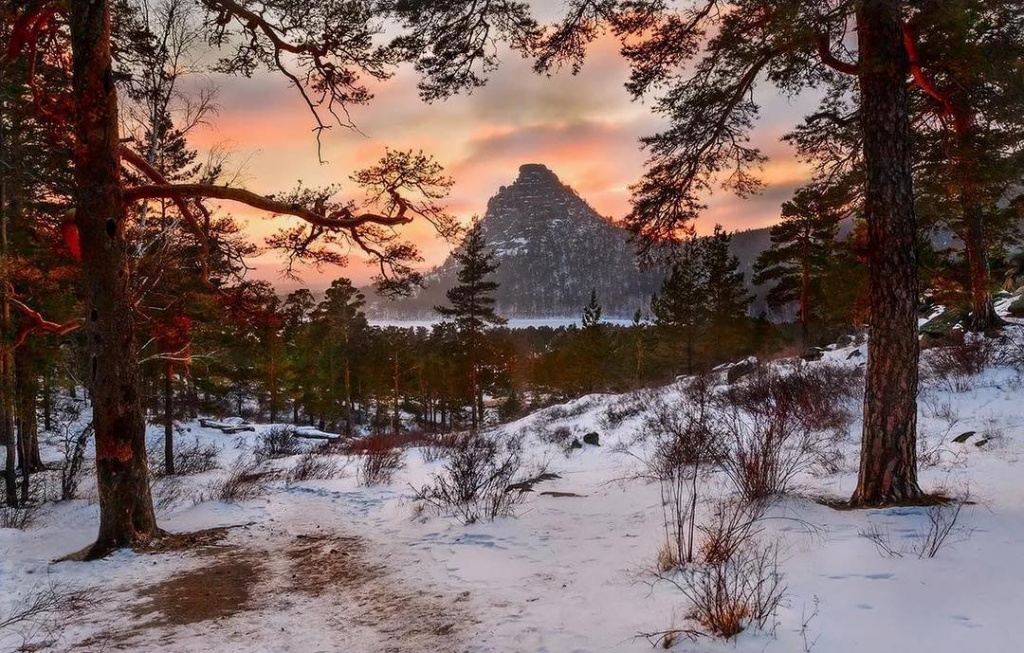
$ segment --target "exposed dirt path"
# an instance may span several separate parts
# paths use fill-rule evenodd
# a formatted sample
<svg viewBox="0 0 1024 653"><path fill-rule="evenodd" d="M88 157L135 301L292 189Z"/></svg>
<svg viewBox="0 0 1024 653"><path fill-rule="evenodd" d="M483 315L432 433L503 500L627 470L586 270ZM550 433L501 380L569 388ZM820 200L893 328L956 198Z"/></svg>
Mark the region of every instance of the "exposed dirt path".
<svg viewBox="0 0 1024 653"><path fill-rule="evenodd" d="M223 542L200 547L189 553L200 565L134 591L128 620L72 648L79 651L192 651L223 646L227 640L259 650L409 653L427 650L450 652L467 650L462 640L467 626L473 626L464 594L452 597L407 585L381 555L381 547L361 537L319 530L297 535L253 525L230 533ZM282 634L272 642L265 641L268 632Z"/></svg>

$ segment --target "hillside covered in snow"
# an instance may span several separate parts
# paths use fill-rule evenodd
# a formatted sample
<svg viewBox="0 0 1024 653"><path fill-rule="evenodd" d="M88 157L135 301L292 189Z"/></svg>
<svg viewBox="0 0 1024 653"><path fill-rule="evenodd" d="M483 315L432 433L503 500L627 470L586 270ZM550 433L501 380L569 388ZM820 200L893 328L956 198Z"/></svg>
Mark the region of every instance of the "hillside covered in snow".
<svg viewBox="0 0 1024 653"><path fill-rule="evenodd" d="M935 505L850 511L832 506L848 498L856 482L864 340L828 348L817 362L788 359L746 367L726 366L707 377L683 378L670 386L617 395L595 394L546 408L469 440L412 433L395 440L339 439L318 431L271 424L185 423L179 436L182 476L153 478L160 524L175 536L150 553L124 551L92 563L58 560L92 542L98 511L92 479L84 474L75 500L48 503L25 522L0 528L0 649L42 651L480 651L647 651L653 642L682 651L948 652L1016 650L1015 616L1024 608L1019 542L1024 538L1024 420L1019 409L1024 380L1024 331L1011 325L999 339L969 339L966 344L923 352L918 451L923 489L945 499ZM449 491L470 470L478 471L475 493L453 502ZM51 433L44 456L54 463L68 443ZM722 636L729 610L741 631ZM774 463L758 453L760 446L779 454ZM155 453L162 434L150 432ZM762 475L755 463L775 466ZM724 609L713 621L707 610Z"/></svg>

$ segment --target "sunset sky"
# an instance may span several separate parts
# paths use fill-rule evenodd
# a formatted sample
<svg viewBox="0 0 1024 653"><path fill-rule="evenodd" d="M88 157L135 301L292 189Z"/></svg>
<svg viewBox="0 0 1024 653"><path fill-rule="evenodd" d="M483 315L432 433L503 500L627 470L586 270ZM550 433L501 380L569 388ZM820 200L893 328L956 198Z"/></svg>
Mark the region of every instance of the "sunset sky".
<svg viewBox="0 0 1024 653"><path fill-rule="evenodd" d="M215 146L228 148L245 186L259 192L284 191L300 180L307 185L341 184L352 192L348 174L377 160L386 148L423 150L436 157L456 183L448 202L451 212L467 221L475 214L484 214L487 200L502 186L513 182L522 163L544 163L602 214L620 220L628 211L629 185L641 177L645 156L636 142L640 136L657 132L661 124L646 104L632 102L623 86L629 72L611 39L597 44L582 73L574 77L567 70L550 78L533 74L530 63L511 53L485 88L441 102L426 105L416 96L416 75L408 69L375 88L375 98L369 105L352 107L349 112L360 132L336 128L322 136L325 165L318 162L312 119L298 94L278 75L265 73L250 79L214 76L208 79L220 88L219 112L209 127L192 136L193 145L202 150ZM807 176L807 170L779 139L809 107L809 99L795 103L766 91L761 95L764 111L755 140L773 159L765 169L766 191L762 196L743 201L724 193L715 197L697 225L698 232L709 232L717 221L732 231L764 226L776 222L780 205ZM264 255L251 276L271 281L283 292L302 284L319 290L341 275L362 284L370 278L368 269L355 263L346 269L302 270L300 284L279 278L280 262ZM442 262L450 248L426 227L410 226L405 233L422 248L427 268ZM234 205L224 208L249 221L249 232L259 237L276 230L284 218L268 219Z"/></svg>

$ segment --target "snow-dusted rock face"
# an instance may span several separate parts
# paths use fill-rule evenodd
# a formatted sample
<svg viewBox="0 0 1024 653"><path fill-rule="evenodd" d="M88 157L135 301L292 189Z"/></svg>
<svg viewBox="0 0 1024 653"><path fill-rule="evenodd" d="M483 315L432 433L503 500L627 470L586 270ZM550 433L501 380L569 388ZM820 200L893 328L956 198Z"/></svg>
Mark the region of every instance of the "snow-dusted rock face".
<svg viewBox="0 0 1024 653"><path fill-rule="evenodd" d="M497 294L499 308L509 315L573 315L579 313L594 289L606 315L627 317L638 309L645 309L651 294L658 289L659 281L654 274L639 272L634 251L624 230L601 216L545 166L538 164L521 165L517 181L503 188L490 200L482 225L483 233L501 262L495 277L502 284Z"/></svg>
<svg viewBox="0 0 1024 653"><path fill-rule="evenodd" d="M511 184L503 187L489 200L481 225L488 246L493 249L500 265L494 277L501 285L496 294L498 313L507 317L578 316L589 299L591 290L595 290L606 317L631 317L638 308L646 312L651 296L660 286L660 274L639 271L633 246L628 242L628 233L609 219L602 217L545 165L532 163L520 166L518 178ZM456 264L451 258L427 277L428 287L413 298L397 304L382 304L377 312L399 317L422 317L431 314L433 305L445 303L444 292L454 284Z"/></svg>

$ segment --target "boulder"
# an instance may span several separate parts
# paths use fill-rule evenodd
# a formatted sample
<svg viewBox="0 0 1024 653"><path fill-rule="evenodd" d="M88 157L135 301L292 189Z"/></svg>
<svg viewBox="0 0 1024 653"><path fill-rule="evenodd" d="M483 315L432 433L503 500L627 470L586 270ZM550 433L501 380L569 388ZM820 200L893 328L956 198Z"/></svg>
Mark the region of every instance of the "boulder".
<svg viewBox="0 0 1024 653"><path fill-rule="evenodd" d="M1008 307L1008 312L1011 316L1019 318L1024 318L1024 294L1013 301Z"/></svg>
<svg viewBox="0 0 1024 653"><path fill-rule="evenodd" d="M835 347L838 349L846 348L855 344L855 339L853 336L844 334L838 337L835 343Z"/></svg>
<svg viewBox="0 0 1024 653"><path fill-rule="evenodd" d="M731 384L755 371L758 365L758 361L754 356L734 364L728 368L727 375L727 383Z"/></svg>
<svg viewBox="0 0 1024 653"><path fill-rule="evenodd" d="M583 444L579 440L578 438L573 438L572 442L569 445L568 449L571 450L579 449L583 448Z"/></svg>
<svg viewBox="0 0 1024 653"><path fill-rule="evenodd" d="M801 359L808 362L819 361L823 358L824 354L823 350L817 347L813 347L804 351L801 355Z"/></svg>
<svg viewBox="0 0 1024 653"><path fill-rule="evenodd" d="M976 431L968 431L959 435L955 438L953 440L954 443L965 443L968 439L976 434Z"/></svg>
<svg viewBox="0 0 1024 653"><path fill-rule="evenodd" d="M583 440L584 444L595 446L600 446L600 440L598 432L591 432L584 435Z"/></svg>
<svg viewBox="0 0 1024 653"><path fill-rule="evenodd" d="M965 311L957 309L947 310L931 319L919 327L921 335L920 344L922 349L927 349L932 347L951 346L964 343L964 330L962 325L967 316Z"/></svg>

